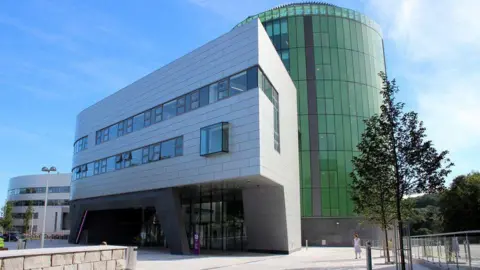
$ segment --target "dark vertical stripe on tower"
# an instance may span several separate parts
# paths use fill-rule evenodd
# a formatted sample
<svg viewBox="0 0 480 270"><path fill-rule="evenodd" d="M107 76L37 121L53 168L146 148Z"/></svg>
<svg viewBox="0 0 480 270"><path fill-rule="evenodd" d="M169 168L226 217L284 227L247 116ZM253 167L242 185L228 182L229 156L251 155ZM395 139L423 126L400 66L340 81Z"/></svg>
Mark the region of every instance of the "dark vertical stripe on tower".
<svg viewBox="0 0 480 270"><path fill-rule="evenodd" d="M312 216L321 216L321 203L320 192L321 194L319 159L319 146L318 125L317 106L316 83L315 61L314 52L313 29L311 16L304 16L304 30L305 44L306 64L307 86L308 109L310 149L311 186L312 185L311 193L312 201Z"/></svg>

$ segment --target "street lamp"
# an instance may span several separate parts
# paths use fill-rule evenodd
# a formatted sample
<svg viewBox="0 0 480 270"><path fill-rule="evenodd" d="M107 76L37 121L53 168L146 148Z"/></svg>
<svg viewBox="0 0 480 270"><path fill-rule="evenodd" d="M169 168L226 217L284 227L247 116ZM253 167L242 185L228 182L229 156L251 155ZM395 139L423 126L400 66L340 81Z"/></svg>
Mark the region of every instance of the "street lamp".
<svg viewBox="0 0 480 270"><path fill-rule="evenodd" d="M41 248L45 247L44 246L45 231L46 221L47 203L48 201L49 177L47 177L46 186L45 196L44 207L43 220L43 224L41 238ZM51 173L49 172L55 172L58 170L53 166L49 167L51 168L45 167L44 167L40 170L49 174Z"/></svg>

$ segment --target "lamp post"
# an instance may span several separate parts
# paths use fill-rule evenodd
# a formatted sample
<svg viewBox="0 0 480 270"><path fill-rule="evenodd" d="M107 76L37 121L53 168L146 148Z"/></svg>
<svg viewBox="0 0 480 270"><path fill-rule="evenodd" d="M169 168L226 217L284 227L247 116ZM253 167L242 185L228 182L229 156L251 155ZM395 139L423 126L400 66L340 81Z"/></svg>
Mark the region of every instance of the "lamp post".
<svg viewBox="0 0 480 270"><path fill-rule="evenodd" d="M44 207L43 220L43 224L41 238L41 248L45 247L44 246L45 230L46 222L46 218L47 206L48 200L49 178L47 178L46 185L45 196ZM49 168L47 167L43 167L41 170L50 174L50 172L55 172L57 171L55 167L53 166Z"/></svg>

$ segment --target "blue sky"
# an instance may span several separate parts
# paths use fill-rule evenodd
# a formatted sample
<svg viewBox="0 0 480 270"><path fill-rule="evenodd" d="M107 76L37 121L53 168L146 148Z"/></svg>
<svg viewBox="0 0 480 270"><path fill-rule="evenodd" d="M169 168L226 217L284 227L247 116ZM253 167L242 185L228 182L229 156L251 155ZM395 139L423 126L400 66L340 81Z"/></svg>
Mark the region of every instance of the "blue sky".
<svg viewBox="0 0 480 270"><path fill-rule="evenodd" d="M74 138L75 118L78 112L146 74L166 64L224 33L246 17L285 2L270 0L237 0L105 1L29 1L4 0L0 2L0 92L2 96L0 106L0 148L3 154L0 158L0 202L6 196L8 179L13 176L39 173L42 166L55 165L61 173L70 171ZM400 97L412 109L416 110L424 121L429 135L438 148L451 150L451 159L456 163L452 176L479 169L480 126L475 120L480 114L480 75L478 71L480 60L480 23L475 12L480 9L480 2L475 0L457 0L454 6L448 6L451 1L433 0L332 0L331 3L360 11L373 18L383 26L388 72L391 77L396 77L402 90Z"/></svg>

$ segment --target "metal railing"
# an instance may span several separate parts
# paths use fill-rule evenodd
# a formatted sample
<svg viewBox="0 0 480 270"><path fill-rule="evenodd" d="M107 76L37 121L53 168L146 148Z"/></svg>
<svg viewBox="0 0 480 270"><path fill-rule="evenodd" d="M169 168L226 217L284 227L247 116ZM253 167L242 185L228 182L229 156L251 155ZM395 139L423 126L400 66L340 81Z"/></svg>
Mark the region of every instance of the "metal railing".
<svg viewBox="0 0 480 270"><path fill-rule="evenodd" d="M480 269L480 230L475 231L467 231L437 234L414 236L410 237L412 258L419 259L428 262L445 269Z"/></svg>

